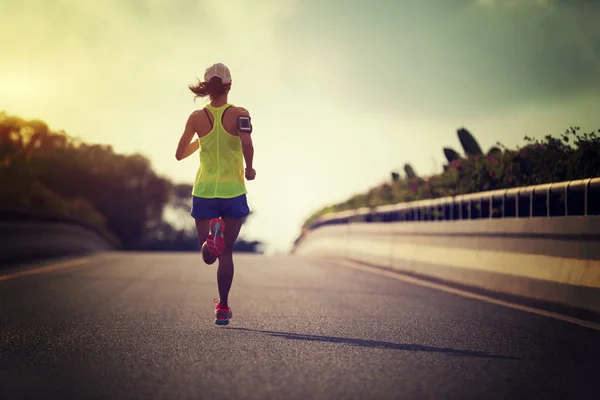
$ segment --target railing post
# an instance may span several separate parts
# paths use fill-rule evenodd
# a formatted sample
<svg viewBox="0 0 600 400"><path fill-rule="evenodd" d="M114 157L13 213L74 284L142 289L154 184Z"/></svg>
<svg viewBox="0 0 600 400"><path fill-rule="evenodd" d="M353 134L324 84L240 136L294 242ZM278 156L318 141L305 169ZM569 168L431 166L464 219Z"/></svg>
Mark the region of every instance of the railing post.
<svg viewBox="0 0 600 400"><path fill-rule="evenodd" d="M569 187L572 181L569 181L566 186L565 189L565 216L568 216L568 197Z"/></svg>
<svg viewBox="0 0 600 400"><path fill-rule="evenodd" d="M529 210L529 218L533 218L533 189L530 189L530 194L529 199L530 197Z"/></svg>
<svg viewBox="0 0 600 400"><path fill-rule="evenodd" d="M441 208L442 206L441 220L445 221L446 219L446 200L445 198L440 202L442 203Z"/></svg>
<svg viewBox="0 0 600 400"><path fill-rule="evenodd" d="M468 220L471 220L471 212L472 202L471 198L469 198L468 203Z"/></svg>
<svg viewBox="0 0 600 400"><path fill-rule="evenodd" d="M443 212L442 217L444 221L448 221L448 209L447 211L448 205L447 207L448 199L446 198L444 198L444 214Z"/></svg>
<svg viewBox="0 0 600 400"><path fill-rule="evenodd" d="M547 217L550 217L550 202L551 190L552 184L550 184L547 190L546 206L547 208Z"/></svg>
<svg viewBox="0 0 600 400"><path fill-rule="evenodd" d="M587 216L588 214L588 202L589 186L592 180L592 178L589 178L586 183L584 189L584 216Z"/></svg>

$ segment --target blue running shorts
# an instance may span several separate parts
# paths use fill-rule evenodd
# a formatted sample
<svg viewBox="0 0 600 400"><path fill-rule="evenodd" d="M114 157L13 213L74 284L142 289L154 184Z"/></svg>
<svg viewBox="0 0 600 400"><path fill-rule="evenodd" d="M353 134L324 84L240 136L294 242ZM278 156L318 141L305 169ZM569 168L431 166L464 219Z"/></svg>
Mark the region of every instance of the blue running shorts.
<svg viewBox="0 0 600 400"><path fill-rule="evenodd" d="M232 198L203 198L192 196L192 205L191 216L195 219L210 219L222 217L239 218L246 217L250 212L247 202L246 194Z"/></svg>

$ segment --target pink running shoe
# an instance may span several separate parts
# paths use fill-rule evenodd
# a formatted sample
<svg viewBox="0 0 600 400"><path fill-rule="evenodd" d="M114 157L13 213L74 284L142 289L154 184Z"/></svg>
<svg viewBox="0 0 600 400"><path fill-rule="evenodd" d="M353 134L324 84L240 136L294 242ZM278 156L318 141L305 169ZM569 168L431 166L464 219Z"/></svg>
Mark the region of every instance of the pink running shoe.
<svg viewBox="0 0 600 400"><path fill-rule="evenodd" d="M215 320L215 324L220 325L228 325L232 316L232 312L230 307L221 305L220 303L220 299L216 298L213 300L216 304L215 314L216 318Z"/></svg>
<svg viewBox="0 0 600 400"><path fill-rule="evenodd" d="M212 255L209 250L206 241L202 244L201 251L202 258L205 263L209 265L212 265L215 261L216 263L217 258Z"/></svg>
<svg viewBox="0 0 600 400"><path fill-rule="evenodd" d="M224 221L220 218L215 218L210 221L209 228L209 234L206 240L206 244L211 255L215 257L221 256L225 252L224 233L225 225Z"/></svg>

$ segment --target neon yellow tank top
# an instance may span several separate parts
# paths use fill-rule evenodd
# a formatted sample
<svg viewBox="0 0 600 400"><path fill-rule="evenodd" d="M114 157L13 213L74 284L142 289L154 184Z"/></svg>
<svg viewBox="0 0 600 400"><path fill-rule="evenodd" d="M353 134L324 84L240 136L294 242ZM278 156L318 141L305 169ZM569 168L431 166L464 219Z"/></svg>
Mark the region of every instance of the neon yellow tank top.
<svg viewBox="0 0 600 400"><path fill-rule="evenodd" d="M233 104L226 104L218 108L206 104L206 108L212 113L213 126L210 132L199 140L199 152L200 162L192 192L193 196L205 198L233 198L247 193L244 176L244 161L241 143L239 137L232 135L225 130L222 124L223 112Z"/></svg>

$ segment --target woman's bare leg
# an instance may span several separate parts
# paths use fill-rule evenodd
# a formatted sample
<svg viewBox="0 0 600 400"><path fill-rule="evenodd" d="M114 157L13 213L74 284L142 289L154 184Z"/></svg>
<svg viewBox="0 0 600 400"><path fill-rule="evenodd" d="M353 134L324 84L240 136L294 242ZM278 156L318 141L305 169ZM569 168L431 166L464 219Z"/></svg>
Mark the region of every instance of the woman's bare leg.
<svg viewBox="0 0 600 400"><path fill-rule="evenodd" d="M225 243L225 251L218 259L217 280L221 305L228 306L228 296L232 284L234 273L234 266L232 253L234 243L237 239L243 223L243 218L236 218L224 217L222 218L225 223L224 237Z"/></svg>

